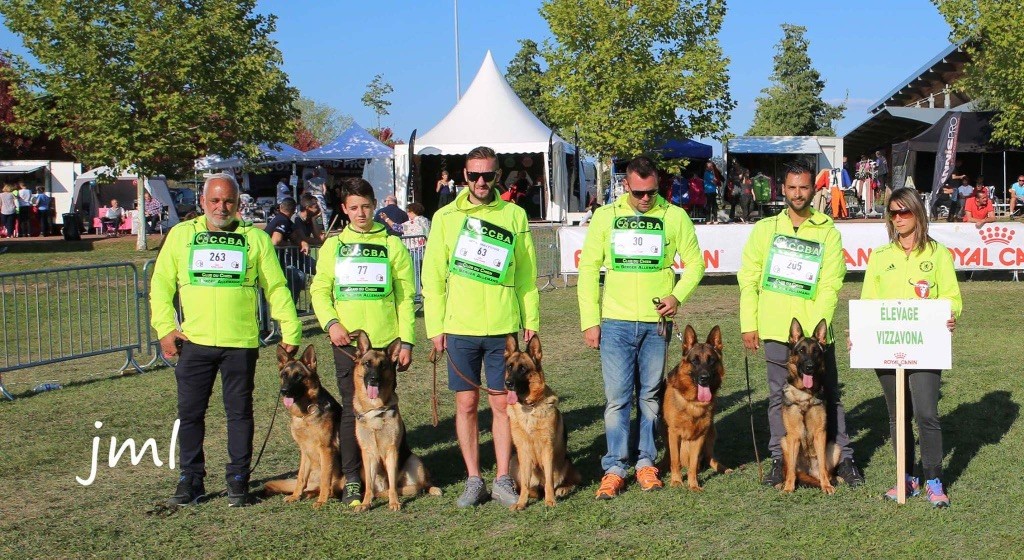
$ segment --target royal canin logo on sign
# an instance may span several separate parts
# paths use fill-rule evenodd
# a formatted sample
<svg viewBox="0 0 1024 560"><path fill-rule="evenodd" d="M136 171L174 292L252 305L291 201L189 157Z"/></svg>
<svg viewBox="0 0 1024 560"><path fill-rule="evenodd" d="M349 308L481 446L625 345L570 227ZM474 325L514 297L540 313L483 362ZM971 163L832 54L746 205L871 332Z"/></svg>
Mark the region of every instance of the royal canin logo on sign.
<svg viewBox="0 0 1024 560"><path fill-rule="evenodd" d="M1011 243L1016 233L1014 229L1004 226L993 225L984 227L977 232L984 246L978 247L950 248L951 253L958 268L991 268L998 265L1011 268L1024 268L1024 247L1012 246Z"/></svg>
<svg viewBox="0 0 1024 560"><path fill-rule="evenodd" d="M893 358L884 360L883 362L885 365L889 365L897 367L903 367L909 365L915 365L919 362L916 360L906 360L907 355L902 352L896 352Z"/></svg>
<svg viewBox="0 0 1024 560"><path fill-rule="evenodd" d="M1010 228L995 226L988 226L978 231L982 240L986 245L997 244L1009 245L1013 238L1016 232Z"/></svg>

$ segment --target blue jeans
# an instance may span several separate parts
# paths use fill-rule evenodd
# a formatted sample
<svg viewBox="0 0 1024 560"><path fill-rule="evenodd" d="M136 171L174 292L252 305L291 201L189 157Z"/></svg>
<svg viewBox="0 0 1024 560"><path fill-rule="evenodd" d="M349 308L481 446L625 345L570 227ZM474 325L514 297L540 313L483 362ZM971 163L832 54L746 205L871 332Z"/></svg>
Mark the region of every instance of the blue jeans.
<svg viewBox="0 0 1024 560"><path fill-rule="evenodd" d="M602 470L625 478L629 466L630 450L629 442L631 409L634 392L638 395L640 421L636 467L653 466L657 453L654 438L660 407L659 397L663 378L666 344L665 338L657 334L658 324L616 320L602 320L600 348L606 400L605 417L606 437L608 452L602 459Z"/></svg>

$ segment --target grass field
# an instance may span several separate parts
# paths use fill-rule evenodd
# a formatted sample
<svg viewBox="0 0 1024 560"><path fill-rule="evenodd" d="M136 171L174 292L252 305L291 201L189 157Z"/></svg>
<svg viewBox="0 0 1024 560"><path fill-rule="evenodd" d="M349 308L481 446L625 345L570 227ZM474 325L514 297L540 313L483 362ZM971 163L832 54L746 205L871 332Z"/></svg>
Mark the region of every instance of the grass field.
<svg viewBox="0 0 1024 560"><path fill-rule="evenodd" d="M633 487L611 502L593 500L604 448L602 387L598 353L585 348L579 333L575 288L559 289L542 294L542 336L548 382L559 393L568 426L571 457L584 476L584 485L552 509L535 503L515 514L493 503L468 511L453 506L465 476L454 436L452 395L441 384L441 425L430 426L430 369L424 344L417 347L413 368L399 379L402 407L412 448L421 455L446 495L406 500L401 513L379 506L357 515L335 501L315 512L308 501L286 505L279 496L244 510L229 509L223 497L170 515L153 508L173 491L176 476L167 466L169 438L175 417L175 383L169 368L124 378L110 374L122 361L115 355L10 373L10 381L56 378L67 384L61 391L33 394L27 382L16 386L17 401L0 403L0 511L0 557L200 557L491 558L524 557L588 558L839 557L1021 557L1024 492L1019 469L1024 446L1020 407L1024 401L1020 361L1010 337L1017 327L1020 284L1002 281L962 282L966 307L954 340L954 369L945 373L940 407L945 437L945 477L953 507L935 511L920 497L900 508L879 498L895 477L882 392L872 372L848 369L846 352L840 348L840 372L850 435L868 483L854 490L842 485L833 497L808 488L787 496L758 484L751 439L736 304L739 290L726 280L706 280L680 314L703 335L717 323L725 334L727 374L720 398L718 455L737 472L721 476L703 473L704 493L671 488L646 494ZM280 415L253 482L294 473L299 456ZM272 350L264 349L256 377L256 446L266 433L276 399L277 379ZM221 490L226 449L223 408L215 396L207 420L208 491ZM115 468L107 467L111 438L155 439L163 467L154 466L151 453L134 466L126 453ZM757 436L762 459L766 453L764 362L757 356L750 361ZM46 255L48 261L72 264L101 252L111 260L135 256L126 241L122 251L101 246L88 255L58 252ZM328 340L309 322L306 341L316 345L323 375L332 380ZM846 326L845 301L859 294L860 284L853 277L844 288L836 323ZM90 486L75 481L88 477L94 436L99 438L99 468ZM484 430L483 465L493 468L489 431ZM0 258L1 271L13 269L8 254ZM680 358L675 346L669 360Z"/></svg>

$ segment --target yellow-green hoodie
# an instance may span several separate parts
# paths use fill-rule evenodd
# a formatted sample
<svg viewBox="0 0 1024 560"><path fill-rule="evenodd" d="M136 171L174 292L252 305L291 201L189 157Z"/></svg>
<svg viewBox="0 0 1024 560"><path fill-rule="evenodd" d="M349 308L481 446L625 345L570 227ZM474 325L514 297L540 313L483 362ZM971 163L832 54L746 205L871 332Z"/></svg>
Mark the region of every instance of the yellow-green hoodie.
<svg viewBox="0 0 1024 560"><path fill-rule="evenodd" d="M490 204L474 205L468 201L469 189L464 189L453 202L440 209L434 216L424 255L421 277L426 333L430 339L440 334L476 336L498 335L517 332L521 329L537 331L539 327L539 293L536 285L537 277L536 255L526 215L522 208L495 197ZM492 285L450 273L448 268L466 217L473 217L492 223L513 233L515 237L513 252L503 285Z"/></svg>
<svg viewBox="0 0 1024 560"><path fill-rule="evenodd" d="M812 209L811 214L798 228L794 229L788 209L777 215L757 221L743 250L741 267L737 275L740 292L740 332L758 331L759 339L786 342L789 338L789 327L793 318L797 318L808 335L821 319L825 319L829 327L829 341L833 341L832 328L833 316L846 271L841 235L831 218ZM772 240L776 233L822 243L824 250L815 297L810 299L763 290L761 284Z"/></svg>
<svg viewBox="0 0 1024 560"><path fill-rule="evenodd" d="M247 245L247 266L243 285L236 287L221 287L192 285L189 278L189 261L193 239L196 233L208 231L205 215L180 223L169 231L156 262L151 283L151 323L158 336L162 338L177 328L173 303L174 294L178 291L183 317L181 330L190 341L202 345L231 348L258 348L257 299L257 285L262 288L269 303L272 317L281 324L283 343L298 345L301 338L301 326L279 262L269 236L263 230L241 220L233 233L245 235Z"/></svg>
<svg viewBox="0 0 1024 560"><path fill-rule="evenodd" d="M962 300L951 253L946 247L932 240L924 251L913 250L908 256L897 243L891 243L873 250L869 258L862 288L861 299L918 299L922 297L915 285L921 283L921 289L925 294L924 299L950 299L952 311L958 318L962 310Z"/></svg>
<svg viewBox="0 0 1024 560"><path fill-rule="evenodd" d="M388 235L384 225L374 223L370 231L365 233L357 231L348 226L337 236L326 239L319 253L316 272L310 288L312 305L321 326L326 332L332 323L337 321L349 331L361 329L367 332L373 346L378 348L385 347L397 338L410 345L414 343L415 312L414 307L415 284L413 267L409 252L399 237ZM365 243L387 246L393 289L381 299L349 300L336 300L334 292L336 260L341 243Z"/></svg>
<svg viewBox="0 0 1024 560"><path fill-rule="evenodd" d="M635 216L638 212L629 204L628 195L622 195L613 203L597 209L590 222L579 262L578 297L582 330L599 325L602 318L607 319L643 322L657 322L659 317L651 298L672 295L682 304L690 297L703 276L705 265L692 221L682 208L672 205L659 195L651 209L642 216L663 219L665 231L664 269L652 272L614 271L611 265L611 235L614 218L622 216ZM672 263L677 252L684 264L684 270L677 282ZM600 304L600 268L606 267L604 297Z"/></svg>

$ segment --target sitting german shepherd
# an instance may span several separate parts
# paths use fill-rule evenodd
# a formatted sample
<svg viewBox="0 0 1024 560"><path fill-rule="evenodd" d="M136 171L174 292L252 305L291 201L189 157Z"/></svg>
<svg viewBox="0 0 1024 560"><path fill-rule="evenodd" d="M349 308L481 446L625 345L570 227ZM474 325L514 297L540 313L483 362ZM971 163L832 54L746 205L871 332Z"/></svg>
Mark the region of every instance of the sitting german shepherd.
<svg viewBox="0 0 1024 560"><path fill-rule="evenodd" d="M823 318L817 325L812 337L805 337L801 323L795 318L791 321L790 338L790 353L788 361L788 382L784 389L782 413L786 434L782 444L785 477L782 492L793 492L798 478L801 483L820 487L825 494L835 493L831 480L840 458L840 451L835 442L827 441L825 399L823 381L825 370L825 349L827 338L827 324Z"/></svg>
<svg viewBox="0 0 1024 560"><path fill-rule="evenodd" d="M294 359L297 349L290 352L286 351L279 345L277 351L281 382L280 392L285 406L291 416L290 429L292 436L300 450L300 462L296 479L269 481L265 486L263 495L290 494L284 501L293 502L305 496L320 495L312 507L319 508L333 495L341 496L346 480L340 470L339 433L342 407L321 384L317 372L317 362L314 348L311 344L305 349L300 360Z"/></svg>
<svg viewBox="0 0 1024 560"><path fill-rule="evenodd" d="M355 510L361 512L369 509L374 497L383 497L385 488L390 510L397 511L402 508L397 495L412 496L424 491L437 496L441 495L441 490L431 484L429 473L418 456L412 453L405 441L406 431L398 407L396 363L402 340L396 339L384 350L373 349L365 331L357 330L350 335L358 343L355 357L353 409L356 419L356 435L361 449L365 480L368 487L372 486L375 492L365 491L363 501Z"/></svg>
<svg viewBox="0 0 1024 560"><path fill-rule="evenodd" d="M684 331L681 362L668 374L663 405L663 415L668 433L667 443L670 460L672 486L682 486L681 466L686 466L688 488L694 491L701 491L697 476L705 459L715 471L721 474L733 472L721 465L713 453L716 433L714 422L715 397L721 385L725 372L722 356L723 343L720 328L716 325L709 334L705 343L698 343L696 333L692 326L687 325Z"/></svg>
<svg viewBox="0 0 1024 560"><path fill-rule="evenodd" d="M506 338L505 360L506 364L505 380L509 418L515 452L510 462L510 471L520 490L519 501L509 509L522 511L531 497L538 498L543 485L545 506L556 505L555 498L567 495L580 481L580 477L567 455L567 434L562 416L557 407L559 399L546 384L541 364L542 354L540 339L536 335L531 339L525 352L519 351L517 335L509 334Z"/></svg>

